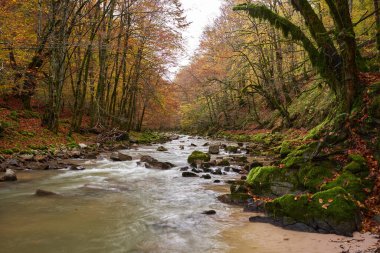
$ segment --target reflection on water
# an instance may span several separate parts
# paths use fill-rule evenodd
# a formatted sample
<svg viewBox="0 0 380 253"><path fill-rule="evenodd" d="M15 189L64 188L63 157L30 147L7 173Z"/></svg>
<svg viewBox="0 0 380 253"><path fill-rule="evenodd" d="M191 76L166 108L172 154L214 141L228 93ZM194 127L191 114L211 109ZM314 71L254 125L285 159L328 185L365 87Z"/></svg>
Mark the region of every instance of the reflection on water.
<svg viewBox="0 0 380 253"><path fill-rule="evenodd" d="M111 162L106 159L95 162L87 162L85 171L49 172L48 177L38 177L34 180L21 182L0 188L0 228L1 252L29 252L34 253L57 252L223 252L227 247L220 238L220 233L229 223L222 220L230 213L229 207L216 201L216 193L205 188L206 181L181 177L178 168L186 165L186 157L195 149L206 149L202 147L190 147L188 137L165 144L169 152L155 152L157 146L145 147L138 150L124 151L134 157L135 161L123 162ZM177 168L167 171L147 169L136 165L139 155L150 155L162 161L166 161L176 164ZM38 188L58 192L61 196L41 198L32 195ZM212 209L217 210L217 215L211 217L200 214L205 210ZM192 139L191 142L200 146L206 141ZM186 145L185 150L180 150L179 145Z"/></svg>

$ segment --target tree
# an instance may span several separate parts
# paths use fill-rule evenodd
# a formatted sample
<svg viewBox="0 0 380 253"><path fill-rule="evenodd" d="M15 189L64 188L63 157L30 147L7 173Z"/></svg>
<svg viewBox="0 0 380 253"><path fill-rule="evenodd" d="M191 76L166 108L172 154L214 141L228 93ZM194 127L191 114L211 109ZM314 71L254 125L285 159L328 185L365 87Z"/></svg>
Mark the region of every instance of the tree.
<svg viewBox="0 0 380 253"><path fill-rule="evenodd" d="M356 63L357 51L354 29L350 14L349 4L347 0L338 0L336 1L326 0L330 13L335 25L334 40L332 38L320 18L307 0L291 0L292 7L300 13L304 20L306 26L310 32L310 36L308 35L292 22L269 9L265 4L256 4L248 3L235 6L234 10L238 11L243 10L247 11L251 17L266 20L272 25L281 30L286 37L290 36L293 40L301 43L308 54L311 62L321 76L325 79L329 86L335 93L338 101L339 113L350 113L355 103L361 99L361 95L363 88L358 79L358 72ZM339 50L335 47L335 43L339 45Z"/></svg>

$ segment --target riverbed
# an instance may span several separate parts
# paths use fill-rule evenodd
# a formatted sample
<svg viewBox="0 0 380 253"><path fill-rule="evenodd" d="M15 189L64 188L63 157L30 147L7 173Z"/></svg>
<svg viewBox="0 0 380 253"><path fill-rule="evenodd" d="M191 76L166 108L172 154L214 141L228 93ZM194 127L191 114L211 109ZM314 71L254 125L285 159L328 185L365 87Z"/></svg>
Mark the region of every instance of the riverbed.
<svg viewBox="0 0 380 253"><path fill-rule="evenodd" d="M348 239L344 237L287 231L268 224L249 223L248 218L253 213L244 213L241 208L221 203L217 200L217 196L227 191L229 186L223 180L238 178L238 174L229 171L226 175L213 175L211 180L182 177L179 168L187 166L186 158L194 150L207 151L208 147L202 145L209 140L182 136L163 145L169 150L165 152L156 151L158 145L146 146L120 151L133 157L133 161L119 162L110 161L106 155L96 160L77 160L76 163L83 165L86 169L82 171L26 171L18 173L19 182L0 184L0 232L1 252L6 253L90 252L129 253L177 252L181 253L212 252L240 253L251 252L259 253L280 252L342 252L342 247ZM137 163L142 155L149 155L161 161L173 163L176 167L170 170L148 169ZM367 234L362 235L357 233L352 244L357 249L370 247L377 239ZM41 197L33 196L37 188L57 192L59 196ZM207 210L215 210L217 214L209 216L201 213ZM223 183L213 183L217 179ZM184 149L179 149L182 144Z"/></svg>

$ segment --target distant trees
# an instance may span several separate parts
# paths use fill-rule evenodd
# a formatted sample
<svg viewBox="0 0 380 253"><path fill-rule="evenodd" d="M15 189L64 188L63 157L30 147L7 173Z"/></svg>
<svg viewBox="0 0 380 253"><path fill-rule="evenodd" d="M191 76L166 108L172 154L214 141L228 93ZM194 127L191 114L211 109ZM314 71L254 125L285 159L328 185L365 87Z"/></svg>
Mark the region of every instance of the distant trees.
<svg viewBox="0 0 380 253"><path fill-rule="evenodd" d="M168 68L175 58L182 42L180 30L187 26L181 5L178 0L66 0L30 0L1 3L4 10L0 13L4 18L1 25L11 24L15 28L10 11L23 14L19 16L33 15L29 24L19 28L25 30L23 36L32 36L23 39L24 45L12 40L11 31L1 31L0 38L6 46L5 48L9 55L7 62L16 69L17 57L23 56L23 67L18 65L15 74L14 95L21 99L26 109L31 109L31 98L36 96L38 90L38 97L46 93L46 107L42 123L54 132L58 131L61 112L66 108L71 109L71 132L80 130L84 117L89 117L90 126L120 126L126 129L141 129L148 105L158 101L154 98L160 96L157 92L164 91L159 86L169 85L165 76ZM7 55L0 53L0 59L5 60Z"/></svg>

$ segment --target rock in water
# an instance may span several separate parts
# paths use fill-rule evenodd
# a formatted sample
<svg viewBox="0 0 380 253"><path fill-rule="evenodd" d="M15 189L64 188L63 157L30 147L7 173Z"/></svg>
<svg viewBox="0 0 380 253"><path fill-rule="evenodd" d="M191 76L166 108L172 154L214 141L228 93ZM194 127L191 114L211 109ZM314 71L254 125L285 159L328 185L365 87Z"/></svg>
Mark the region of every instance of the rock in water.
<svg viewBox="0 0 380 253"><path fill-rule="evenodd" d="M128 155L118 152L115 152L111 154L110 159L114 161L131 161L132 159L132 157Z"/></svg>
<svg viewBox="0 0 380 253"><path fill-rule="evenodd" d="M55 196L59 194L53 192L40 189L37 189L35 193L35 196L43 197L48 196Z"/></svg>
<svg viewBox="0 0 380 253"><path fill-rule="evenodd" d="M0 181L17 181L17 177L15 172L13 170L9 169L7 169L3 177L1 179L0 177Z"/></svg>
<svg viewBox="0 0 380 253"><path fill-rule="evenodd" d="M208 153L211 154L219 154L220 150L219 145L211 145L210 147L209 145L209 149Z"/></svg>
<svg viewBox="0 0 380 253"><path fill-rule="evenodd" d="M162 152L168 151L168 149L163 146L159 146L157 149L157 151Z"/></svg>
<svg viewBox="0 0 380 253"><path fill-rule="evenodd" d="M209 210L202 212L202 214L211 215L215 215L216 213L216 211L214 210Z"/></svg>
<svg viewBox="0 0 380 253"><path fill-rule="evenodd" d="M192 172L183 172L182 175L182 177L198 177L198 175Z"/></svg>
<svg viewBox="0 0 380 253"><path fill-rule="evenodd" d="M202 175L201 178L206 179L211 179L211 175L209 174L204 174L206 175Z"/></svg>

